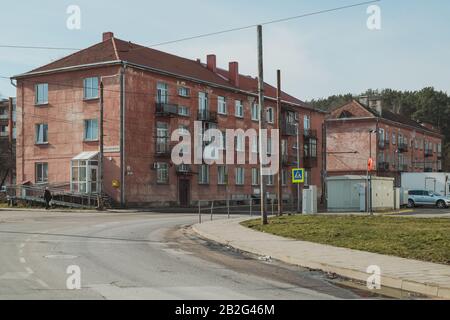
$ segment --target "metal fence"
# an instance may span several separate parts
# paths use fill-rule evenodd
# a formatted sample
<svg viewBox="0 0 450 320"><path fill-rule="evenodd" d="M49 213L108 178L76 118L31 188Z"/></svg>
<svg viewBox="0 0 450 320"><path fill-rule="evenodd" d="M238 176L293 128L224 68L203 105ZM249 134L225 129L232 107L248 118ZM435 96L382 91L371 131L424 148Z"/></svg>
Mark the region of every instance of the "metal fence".
<svg viewBox="0 0 450 320"><path fill-rule="evenodd" d="M49 187L49 189L52 194L52 205L77 208L97 208L99 199L97 195L79 194L71 193L63 189ZM6 189L7 200L12 203L19 201L24 201L34 203L45 204L44 195L45 187L37 186L7 186Z"/></svg>
<svg viewBox="0 0 450 320"><path fill-rule="evenodd" d="M247 215L251 217L255 216L256 217L260 216L261 198L247 198L245 199L205 200L198 200L198 213L199 223L202 223L203 219L203 215L207 215L212 222L214 219L214 215L226 215L228 220L233 215ZM297 205L294 199L283 200L283 213L297 213ZM275 216L278 212L278 199L269 198L267 201L267 212L269 216Z"/></svg>

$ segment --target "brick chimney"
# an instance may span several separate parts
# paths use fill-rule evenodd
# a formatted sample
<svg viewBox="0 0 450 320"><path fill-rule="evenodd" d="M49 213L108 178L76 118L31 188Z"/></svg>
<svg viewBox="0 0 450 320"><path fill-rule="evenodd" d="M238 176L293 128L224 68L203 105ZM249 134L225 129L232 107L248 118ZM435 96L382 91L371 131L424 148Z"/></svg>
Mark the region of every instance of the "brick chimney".
<svg viewBox="0 0 450 320"><path fill-rule="evenodd" d="M208 55L207 56L207 68L211 71L215 73L216 73L217 69L216 55L212 54Z"/></svg>
<svg viewBox="0 0 450 320"><path fill-rule="evenodd" d="M230 62L229 65L229 80L233 86L234 85L235 87L239 87L239 66L238 62Z"/></svg>
<svg viewBox="0 0 450 320"><path fill-rule="evenodd" d="M114 33L112 32L104 32L103 35L103 42L105 41L112 40L110 39L114 38Z"/></svg>

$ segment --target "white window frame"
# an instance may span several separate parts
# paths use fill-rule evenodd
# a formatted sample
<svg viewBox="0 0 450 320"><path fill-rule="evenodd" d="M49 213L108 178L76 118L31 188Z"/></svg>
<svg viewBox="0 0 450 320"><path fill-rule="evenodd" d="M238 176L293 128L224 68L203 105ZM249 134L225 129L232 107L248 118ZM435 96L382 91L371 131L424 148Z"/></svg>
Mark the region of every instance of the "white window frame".
<svg viewBox="0 0 450 320"><path fill-rule="evenodd" d="M99 78L97 77L91 77L83 79L83 96L84 100L91 100L98 99L99 97Z"/></svg>
<svg viewBox="0 0 450 320"><path fill-rule="evenodd" d="M190 96L190 88L184 87L182 86L178 88L178 95L181 97L189 98Z"/></svg>
<svg viewBox="0 0 450 320"><path fill-rule="evenodd" d="M239 118L244 118L244 111L243 102L240 100L235 100L235 116Z"/></svg>
<svg viewBox="0 0 450 320"><path fill-rule="evenodd" d="M235 182L237 186L241 186L245 185L245 168L241 167L237 167L235 170Z"/></svg>
<svg viewBox="0 0 450 320"><path fill-rule="evenodd" d="M48 163L46 162L39 162L35 163L35 183L40 184L49 182L48 181ZM39 174L38 176L38 171L40 171L40 175L42 179L38 180ZM40 165L40 169L39 167Z"/></svg>
<svg viewBox="0 0 450 320"><path fill-rule="evenodd" d="M168 163L160 162L158 162L156 167L157 177L157 184L168 184L169 182L169 167Z"/></svg>
<svg viewBox="0 0 450 320"><path fill-rule="evenodd" d="M209 170L210 166L203 164L204 165L199 165L198 170L199 168L198 177L198 181L199 185L209 185L210 181L209 183L210 176L209 178Z"/></svg>
<svg viewBox="0 0 450 320"><path fill-rule="evenodd" d="M182 116L187 117L191 114L190 113L189 107L181 105L178 108L178 115Z"/></svg>
<svg viewBox="0 0 450 320"><path fill-rule="evenodd" d="M48 144L48 124L44 123L40 123L42 124L36 124L35 127L35 143L39 145L44 144Z"/></svg>
<svg viewBox="0 0 450 320"><path fill-rule="evenodd" d="M219 165L221 166L217 166L218 174L218 185L226 185L227 183L227 167L224 165Z"/></svg>
<svg viewBox="0 0 450 320"><path fill-rule="evenodd" d="M252 168L252 186L259 186L260 184L260 172L258 168Z"/></svg>
<svg viewBox="0 0 450 320"><path fill-rule="evenodd" d="M227 115L227 105L226 98L222 96L218 96L217 98L218 104L218 114L223 115Z"/></svg>
<svg viewBox="0 0 450 320"><path fill-rule="evenodd" d="M84 122L84 127L83 140L86 141L98 141L99 137L99 128L98 119L85 119ZM93 128L89 127L96 122L96 131L92 131L92 136L89 137L88 134L88 129L93 130Z"/></svg>
<svg viewBox="0 0 450 320"><path fill-rule="evenodd" d="M158 82L157 85L156 92L157 90L156 98L156 102L162 104L167 104L169 101L169 88L167 83L162 82Z"/></svg>
<svg viewBox="0 0 450 320"><path fill-rule="evenodd" d="M48 83L40 83L35 85L35 105L44 105L48 104Z"/></svg>
<svg viewBox="0 0 450 320"><path fill-rule="evenodd" d="M259 121L260 117L260 109L259 104L255 103L253 103L251 107L251 120L254 121Z"/></svg>
<svg viewBox="0 0 450 320"><path fill-rule="evenodd" d="M272 107L268 107L266 110L266 121L270 124L274 124L275 118L274 112L274 108Z"/></svg>

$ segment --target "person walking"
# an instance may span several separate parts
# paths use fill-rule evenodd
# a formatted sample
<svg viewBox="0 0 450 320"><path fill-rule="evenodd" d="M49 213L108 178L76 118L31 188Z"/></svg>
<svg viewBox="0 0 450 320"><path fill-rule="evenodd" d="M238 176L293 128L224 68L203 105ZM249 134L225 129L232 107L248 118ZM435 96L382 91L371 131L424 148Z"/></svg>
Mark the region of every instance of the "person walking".
<svg viewBox="0 0 450 320"><path fill-rule="evenodd" d="M49 210L50 208L50 203L52 199L52 195L48 187L46 187L44 194L44 198L46 205L46 210Z"/></svg>

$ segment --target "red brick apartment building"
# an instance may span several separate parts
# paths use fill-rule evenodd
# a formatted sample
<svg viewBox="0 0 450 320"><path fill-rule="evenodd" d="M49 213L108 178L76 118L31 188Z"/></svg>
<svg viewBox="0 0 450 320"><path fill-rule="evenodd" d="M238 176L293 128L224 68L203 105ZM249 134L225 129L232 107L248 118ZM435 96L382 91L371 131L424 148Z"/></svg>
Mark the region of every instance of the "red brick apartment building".
<svg viewBox="0 0 450 320"><path fill-rule="evenodd" d="M16 99L13 98L0 100L0 186L15 184L15 152L16 130Z"/></svg>
<svg viewBox="0 0 450 320"><path fill-rule="evenodd" d="M172 130L181 129L193 133L194 121L202 121L205 128L230 129L258 129L257 112L257 79L240 74L238 62L231 62L227 70L217 68L215 55L208 55L206 64L176 56L118 39L110 32L104 33L102 42L27 73L16 76L18 120L17 133L17 183L48 184L69 187L74 192L95 194L99 187L98 159L99 151L99 84L104 82L104 192L122 206L188 206L202 200L251 197L259 192L258 166L248 164L241 166L173 165L170 154L174 144L169 140ZM283 193L285 197L296 197L296 186L291 184L289 172L296 159L296 126L300 128L301 165L307 169L307 183L321 187L323 113L314 110L298 99L283 92L282 96L283 138ZM273 128L276 121L276 89L266 83L265 87L268 128ZM270 177L268 192L275 193L275 178ZM253 150L248 140L243 142L248 150Z"/></svg>
<svg viewBox="0 0 450 320"><path fill-rule="evenodd" d="M376 166L376 173L378 176L395 177L398 184L402 172L436 172L442 170L442 141L444 137L435 128L427 124L422 124L382 108L381 100L374 98L362 97L332 111L326 121L327 151L326 170L328 176L355 174L367 174L368 158L372 157Z"/></svg>

